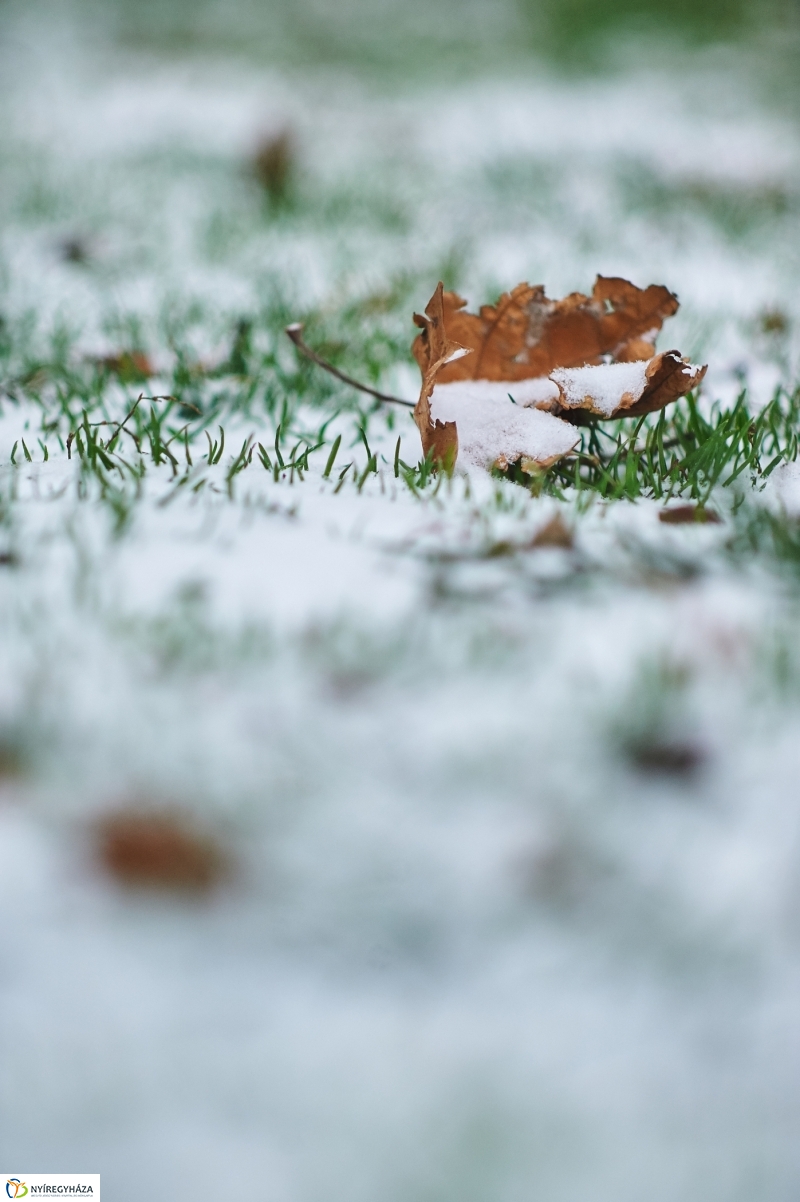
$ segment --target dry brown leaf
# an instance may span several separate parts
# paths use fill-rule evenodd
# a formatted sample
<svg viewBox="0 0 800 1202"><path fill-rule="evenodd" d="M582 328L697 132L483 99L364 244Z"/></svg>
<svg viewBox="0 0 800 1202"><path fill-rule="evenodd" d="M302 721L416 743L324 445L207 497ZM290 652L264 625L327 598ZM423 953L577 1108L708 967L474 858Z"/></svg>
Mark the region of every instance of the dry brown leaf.
<svg viewBox="0 0 800 1202"><path fill-rule="evenodd" d="M207 836L199 833L184 819L174 813L122 811L106 819L97 827L97 850L100 861L108 872L125 886L195 892L206 892L219 883L226 866L220 848Z"/></svg>
<svg viewBox="0 0 800 1202"><path fill-rule="evenodd" d="M591 297L576 292L560 301L548 300L543 287L521 284L476 315L464 311L466 302L439 284L424 317L413 317L422 330L411 348L423 374L422 389L414 414L426 455L432 449L435 460L454 464L460 442L465 459L484 467L505 466L520 459L545 468L572 449L579 439L567 429L593 418L636 416L656 411L699 385L707 369L693 366L676 351L655 354L654 340L664 320L678 310L678 299L663 286L654 285L642 290L624 279L597 277Z"/></svg>

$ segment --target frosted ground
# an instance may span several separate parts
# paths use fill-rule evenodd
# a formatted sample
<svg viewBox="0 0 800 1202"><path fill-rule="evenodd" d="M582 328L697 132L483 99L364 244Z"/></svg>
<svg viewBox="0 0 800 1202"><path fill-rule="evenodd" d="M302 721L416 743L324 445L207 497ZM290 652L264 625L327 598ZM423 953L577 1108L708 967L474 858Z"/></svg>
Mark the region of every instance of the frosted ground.
<svg viewBox="0 0 800 1202"><path fill-rule="evenodd" d="M683 306L659 341L710 365L703 404L731 405L745 384L753 411L798 379L800 142L790 110L774 103L749 60L708 50L691 59L625 52L619 70L589 78L521 64L465 84L454 70L401 85L373 74L210 51L157 51L89 19L8 8L0 54L3 366L0 430L0 712L4 763L18 767L0 780L2 927L0 1161L13 1171L101 1171L108 1199L244 1196L269 1202L790 1201L800 1191L800 879L798 585L792 558L741 549L741 514L800 512L800 477L791 462L713 492L720 524L663 526L656 500L608 503L567 490L561 500L479 473L409 486L393 457L416 466L420 443L407 412L374 406L298 362L281 326L296 317L345 369L413 400L412 321L441 276L477 304L524 279L546 282L550 296L590 288L596 272L669 285ZM92 823L121 806L183 807L223 844L235 869L220 892L200 902L128 894L105 876L93 858ZM123 441L116 450L146 472L91 473L67 438L83 420L120 422L140 394L181 396L165 420L177 465ZM297 167L290 203L270 212L247 164L259 138L290 127ZM144 349L159 373L146 383L94 370L97 358ZM280 421L283 453L323 442L298 472L236 459L261 441L271 465ZM575 533L574 549L525 549L557 510ZM643 746L688 748L686 764L654 772ZM336 434L343 436L330 477L322 476Z"/></svg>

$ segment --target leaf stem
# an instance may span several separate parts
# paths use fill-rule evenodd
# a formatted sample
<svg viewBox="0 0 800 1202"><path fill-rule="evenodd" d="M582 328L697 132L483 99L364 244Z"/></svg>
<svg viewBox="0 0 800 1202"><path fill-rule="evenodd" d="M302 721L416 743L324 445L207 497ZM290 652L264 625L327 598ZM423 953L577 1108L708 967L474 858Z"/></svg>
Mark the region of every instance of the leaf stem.
<svg viewBox="0 0 800 1202"><path fill-rule="evenodd" d="M395 404L414 409L415 403L382 393L362 383L347 375L328 362L307 346L302 337L303 329L302 323L294 323L284 328L286 334L301 353L307 358L346 384L377 399L382 402Z"/></svg>

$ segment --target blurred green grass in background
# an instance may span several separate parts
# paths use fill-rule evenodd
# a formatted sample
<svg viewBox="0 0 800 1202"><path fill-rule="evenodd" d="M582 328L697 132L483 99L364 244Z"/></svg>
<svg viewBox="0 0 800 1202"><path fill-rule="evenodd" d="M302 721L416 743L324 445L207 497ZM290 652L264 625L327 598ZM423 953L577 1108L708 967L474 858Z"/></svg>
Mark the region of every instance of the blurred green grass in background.
<svg viewBox="0 0 800 1202"><path fill-rule="evenodd" d="M173 56L180 54L237 54L286 66L340 68L387 77L430 77L509 69L533 58L566 70L593 70L632 65L644 46L666 53L721 44L737 44L764 55L766 73L780 78L780 88L786 87L800 58L800 5L797 0L400 0L206 0L73 0L69 17L85 18L84 28L109 36L118 44ZM0 9L31 12L36 0L5 0Z"/></svg>

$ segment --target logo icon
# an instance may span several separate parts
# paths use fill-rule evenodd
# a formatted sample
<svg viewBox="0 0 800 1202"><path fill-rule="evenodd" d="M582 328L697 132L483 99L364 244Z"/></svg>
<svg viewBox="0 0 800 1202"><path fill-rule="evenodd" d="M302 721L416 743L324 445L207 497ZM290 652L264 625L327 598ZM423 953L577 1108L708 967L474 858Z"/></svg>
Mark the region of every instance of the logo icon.
<svg viewBox="0 0 800 1202"><path fill-rule="evenodd" d="M7 1180L6 1187L7 1196L11 1199L21 1199L29 1193L27 1185L16 1178L11 1178Z"/></svg>

